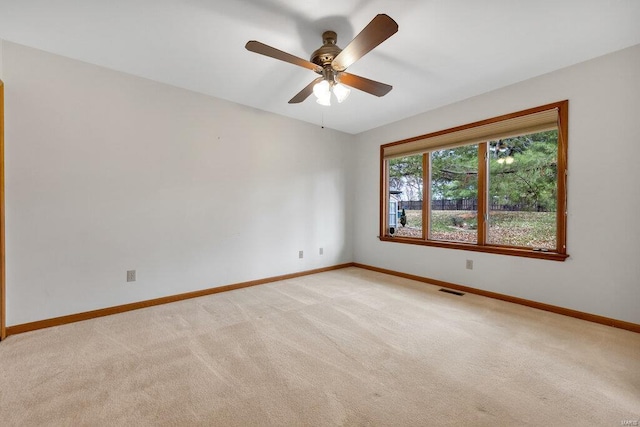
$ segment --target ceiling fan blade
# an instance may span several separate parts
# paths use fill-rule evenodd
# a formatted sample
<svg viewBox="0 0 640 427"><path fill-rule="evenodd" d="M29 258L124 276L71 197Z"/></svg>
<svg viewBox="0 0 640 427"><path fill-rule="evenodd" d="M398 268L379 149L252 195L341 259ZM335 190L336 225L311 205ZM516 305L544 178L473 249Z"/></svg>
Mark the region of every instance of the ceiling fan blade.
<svg viewBox="0 0 640 427"><path fill-rule="evenodd" d="M252 40L246 43L245 48L250 51L270 57L280 60L309 69L318 73L322 73L322 67L311 62L295 56L272 47L257 41Z"/></svg>
<svg viewBox="0 0 640 427"><path fill-rule="evenodd" d="M344 72L341 72L338 77L340 82L346 85L379 97L386 95L392 88L392 86L355 75Z"/></svg>
<svg viewBox="0 0 640 427"><path fill-rule="evenodd" d="M339 72L344 70L366 54L398 31L398 24L386 14L379 14L336 56L332 62L332 67Z"/></svg>
<svg viewBox="0 0 640 427"><path fill-rule="evenodd" d="M319 82L323 80L323 77L319 77L315 79L308 85L292 98L288 103L292 104L297 103L299 103L303 101L309 96L313 93L313 87Z"/></svg>

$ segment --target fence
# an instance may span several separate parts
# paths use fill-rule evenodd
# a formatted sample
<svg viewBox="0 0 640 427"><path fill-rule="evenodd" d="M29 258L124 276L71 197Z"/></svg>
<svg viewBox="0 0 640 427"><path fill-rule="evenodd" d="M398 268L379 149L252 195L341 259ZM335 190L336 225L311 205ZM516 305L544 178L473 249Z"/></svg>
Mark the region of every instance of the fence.
<svg viewBox="0 0 640 427"><path fill-rule="evenodd" d="M431 210L460 210L477 211L477 199L473 198L466 199L431 199ZM540 212L549 211L545 207L540 205L534 206L527 204L508 204L493 202L490 205L489 209L493 211L536 211ZM422 210L422 201L418 200L419 201L398 201L398 209L415 210Z"/></svg>

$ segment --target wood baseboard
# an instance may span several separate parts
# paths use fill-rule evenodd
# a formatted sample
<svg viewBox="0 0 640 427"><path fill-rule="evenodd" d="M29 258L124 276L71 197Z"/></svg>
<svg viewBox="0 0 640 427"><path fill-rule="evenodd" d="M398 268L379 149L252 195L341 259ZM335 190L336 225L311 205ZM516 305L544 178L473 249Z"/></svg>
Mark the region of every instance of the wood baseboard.
<svg viewBox="0 0 640 427"><path fill-rule="evenodd" d="M566 308L543 303L493 292L483 290L429 278L390 270L358 263L353 263L353 266L369 270L417 281L442 287L483 296L517 304L576 318L592 322L640 333L640 324L633 323L592 314Z"/></svg>
<svg viewBox="0 0 640 427"><path fill-rule="evenodd" d="M70 323L106 316L149 307L203 296L279 281L353 266L353 262L343 264L277 276L233 284L175 295L116 306L69 315L6 327L6 332L7 336Z"/></svg>
<svg viewBox="0 0 640 427"><path fill-rule="evenodd" d="M442 287L483 296L551 312L592 322L640 333L640 324L628 322L525 299L483 290L434 279L358 263L352 262L332 266L233 284L149 300L95 310L6 327L7 336L36 330L125 312L139 309L219 293L318 273L350 267L355 267L404 278Z"/></svg>

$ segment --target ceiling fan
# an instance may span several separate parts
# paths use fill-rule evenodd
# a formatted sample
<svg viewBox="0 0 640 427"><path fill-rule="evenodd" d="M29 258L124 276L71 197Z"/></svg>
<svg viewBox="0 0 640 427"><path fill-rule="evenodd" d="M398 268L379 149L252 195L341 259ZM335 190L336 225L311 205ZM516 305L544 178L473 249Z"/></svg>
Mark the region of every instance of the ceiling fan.
<svg viewBox="0 0 640 427"><path fill-rule="evenodd" d="M304 88L289 101L290 104L303 102L312 92L316 95L318 104L329 105L332 92L340 103L345 100L350 91L349 86L379 97L386 95L392 88L392 86L345 72L348 67L398 31L398 25L394 20L385 14L378 14L343 50L336 45L338 35L333 31L324 31L323 36L323 45L313 53L308 61L254 40L248 42L245 46L247 50L309 69L321 75Z"/></svg>

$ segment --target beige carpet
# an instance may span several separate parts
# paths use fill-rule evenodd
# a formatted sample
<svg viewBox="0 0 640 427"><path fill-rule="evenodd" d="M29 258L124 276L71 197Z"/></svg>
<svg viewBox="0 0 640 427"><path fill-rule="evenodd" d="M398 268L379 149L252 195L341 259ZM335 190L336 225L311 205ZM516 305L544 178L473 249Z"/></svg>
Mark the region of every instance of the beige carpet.
<svg viewBox="0 0 640 427"><path fill-rule="evenodd" d="M348 268L9 337L0 344L0 426L61 425L218 425L222 426L317 425L427 426L442 425L496 426L511 425L568 426L616 426L640 419L640 334L617 329L469 294L460 297L440 292L436 287L356 268Z"/></svg>

